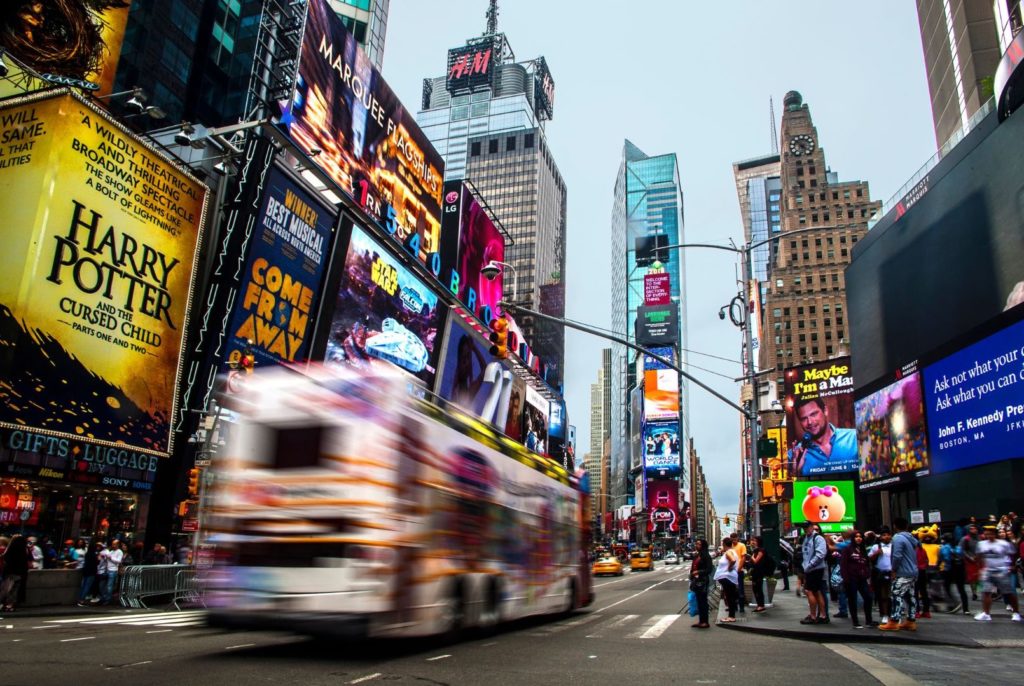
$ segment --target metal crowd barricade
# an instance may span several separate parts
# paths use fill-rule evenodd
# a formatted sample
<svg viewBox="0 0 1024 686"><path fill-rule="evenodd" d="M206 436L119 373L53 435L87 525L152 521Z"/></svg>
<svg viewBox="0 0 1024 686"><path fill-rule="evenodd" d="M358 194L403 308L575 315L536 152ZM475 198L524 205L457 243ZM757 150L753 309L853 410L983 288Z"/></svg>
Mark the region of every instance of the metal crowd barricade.
<svg viewBox="0 0 1024 686"><path fill-rule="evenodd" d="M180 603L185 601L202 603L202 599L196 579L196 571L194 566L175 564L171 565L133 565L121 569L120 590L120 601L123 606L131 608L147 608L146 599L163 596L169 602L174 604L175 608L180 609Z"/></svg>

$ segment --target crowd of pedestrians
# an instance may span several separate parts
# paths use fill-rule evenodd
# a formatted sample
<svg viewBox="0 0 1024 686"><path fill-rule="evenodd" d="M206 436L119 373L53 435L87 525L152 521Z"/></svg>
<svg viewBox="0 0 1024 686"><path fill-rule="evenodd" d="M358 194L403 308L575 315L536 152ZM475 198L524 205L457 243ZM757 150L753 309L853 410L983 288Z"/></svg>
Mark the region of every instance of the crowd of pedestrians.
<svg viewBox="0 0 1024 686"><path fill-rule="evenodd" d="M719 585L726 616L718 621L727 624L746 611L745 579L749 579L755 614L766 611L765 580L770 577L781 582L783 591L790 591L790 573L796 573L795 593L806 598L809 612L799 623L806 625L829 624L835 619L849 619L853 628L877 627L881 631L916 631L918 619L930 619L940 607L950 614L971 616L981 622L992 621L991 605L1004 605L1012 622L1022 622L1016 592L1024 586L1024 538L1021 519L1014 512L997 519L993 516L982 522L970 518L941 534L938 525L911 527L905 519L896 518L891 529L883 526L876 531L849 530L841 534L823 534L818 523L806 522L801 539L780 540L778 560L773 559L757 535L744 542L734 533L725 539L715 558L704 540L697 541L697 554L690 569L690 590L696 594L699 619L694 628L709 627L707 594L713 582Z"/></svg>
<svg viewBox="0 0 1024 686"><path fill-rule="evenodd" d="M1016 592L1022 585L1024 542L1018 515L1011 513L997 521L992 516L984 524L967 519L941 536L937 524L912 531L906 519L896 518L893 529L884 526L876 532L848 531L841 535L823 535L818 524L807 523L797 547L788 544L798 576L797 594L806 596L809 614L799 621L803 624L829 624L832 618L848 618L856 629L874 625L883 631L916 631L918 619L931 619L934 599L944 603L949 614L971 615L971 603L980 600L982 609L973 616L976 621L992 621L990 610L993 602L1003 603L1013 622L1022 622ZM836 614L829 616L830 603L838 605ZM863 623L857 609L863 607ZM872 620L876 611L881 621Z"/></svg>
<svg viewBox="0 0 1024 686"><path fill-rule="evenodd" d="M78 605L83 606L90 604L108 605L113 601L120 571L124 566L144 564L171 564L173 559L163 544L157 544L146 554L141 543L130 546L115 538L107 546L103 540L95 539L87 544L85 539L68 540L58 549L50 539L17 534L11 537L0 536L0 611L13 612L17 606L25 602L29 570L63 569L82 570L82 580L78 595Z"/></svg>

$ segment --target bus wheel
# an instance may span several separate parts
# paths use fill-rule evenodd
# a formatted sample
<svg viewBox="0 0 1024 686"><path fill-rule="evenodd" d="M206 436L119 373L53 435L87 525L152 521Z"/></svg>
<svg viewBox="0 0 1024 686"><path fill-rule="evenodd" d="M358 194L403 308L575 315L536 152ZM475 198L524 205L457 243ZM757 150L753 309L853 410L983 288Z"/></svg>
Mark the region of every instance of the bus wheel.
<svg viewBox="0 0 1024 686"><path fill-rule="evenodd" d="M463 585L460 580L451 585L449 592L443 596L440 606L439 633L448 637L456 638L465 625L465 609Z"/></svg>
<svg viewBox="0 0 1024 686"><path fill-rule="evenodd" d="M500 598L499 583L496 579L490 578L486 582L484 595L482 601L481 610L479 616L479 626L486 630L495 627L500 621Z"/></svg>
<svg viewBox="0 0 1024 686"><path fill-rule="evenodd" d="M564 610L562 611L566 614L571 613L578 608L577 597L577 588L575 579L571 579L569 583L569 596Z"/></svg>

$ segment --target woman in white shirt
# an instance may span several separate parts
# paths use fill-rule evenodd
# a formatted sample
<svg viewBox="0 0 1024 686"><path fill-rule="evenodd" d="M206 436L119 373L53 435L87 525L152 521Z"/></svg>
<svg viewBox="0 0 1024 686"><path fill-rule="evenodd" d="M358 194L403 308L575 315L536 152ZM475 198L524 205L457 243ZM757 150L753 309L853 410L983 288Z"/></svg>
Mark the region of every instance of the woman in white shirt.
<svg viewBox="0 0 1024 686"><path fill-rule="evenodd" d="M726 602L728 617L719 620L724 623L735 622L738 594L738 558L733 546L734 542L729 536L723 540L723 552L719 560L717 569L714 577L720 584L722 591L722 596Z"/></svg>

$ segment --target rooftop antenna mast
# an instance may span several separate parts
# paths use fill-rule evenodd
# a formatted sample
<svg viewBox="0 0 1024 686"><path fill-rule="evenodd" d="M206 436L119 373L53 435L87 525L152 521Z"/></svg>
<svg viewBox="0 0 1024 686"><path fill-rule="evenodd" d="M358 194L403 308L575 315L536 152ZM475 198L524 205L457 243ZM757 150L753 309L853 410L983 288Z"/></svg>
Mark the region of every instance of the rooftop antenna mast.
<svg viewBox="0 0 1024 686"><path fill-rule="evenodd" d="M498 4L497 0L489 0L489 6L486 13L487 23L487 27L485 35L493 35L497 33Z"/></svg>
<svg viewBox="0 0 1024 686"><path fill-rule="evenodd" d="M772 97L770 95L770 120L771 132L772 154L778 154L779 152L776 124L773 101Z"/></svg>

